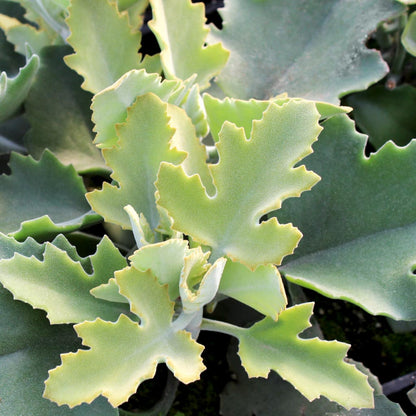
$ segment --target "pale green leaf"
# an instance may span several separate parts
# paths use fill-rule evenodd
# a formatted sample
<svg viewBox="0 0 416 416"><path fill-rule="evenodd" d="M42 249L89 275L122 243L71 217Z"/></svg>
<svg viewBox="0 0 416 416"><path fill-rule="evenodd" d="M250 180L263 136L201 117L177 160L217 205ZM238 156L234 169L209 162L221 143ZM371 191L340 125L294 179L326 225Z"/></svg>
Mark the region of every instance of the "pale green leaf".
<svg viewBox="0 0 416 416"><path fill-rule="evenodd" d="M122 314L117 322L113 323L98 319L93 322L85 322L75 326L77 333L83 340L83 344L91 348L87 350L80 350L75 354L62 354L62 365L52 370L46 383L45 396L60 404L66 403L71 407L84 402L89 402L101 394L106 397L113 406L118 406L129 398L137 389L141 382L154 376L157 364L164 361L174 374L183 384L197 380L204 367L201 357L203 347L192 339L189 332L173 330L172 323L174 304L169 299L167 287L159 284L150 271L142 272L134 268L127 268L115 274L121 294L129 299L132 311L140 317L140 325Z"/></svg>
<svg viewBox="0 0 416 416"><path fill-rule="evenodd" d="M290 96L297 96L310 99L338 103L338 98L346 93L363 89L382 78L389 70L378 51L366 49L365 42L368 34L375 29L381 20L392 18L403 11L403 6L391 0L365 0L351 4L342 0L293 0L289 2L282 0L227 0L224 9L218 9L223 19L223 30L213 30L210 35L212 42L221 41L230 52L230 57L225 67L218 77L218 83L227 95L243 99L255 98L266 99L283 92L288 92Z"/></svg>
<svg viewBox="0 0 416 416"><path fill-rule="evenodd" d="M283 94L270 100L257 100L251 99L247 101L237 99L227 98L220 100L206 93L202 96L207 116L210 132L215 142L219 140L218 136L224 122L229 121L244 129L246 137L250 137L253 120L260 120L264 111L267 109L268 105L272 102L278 105L282 105L290 101L306 101L300 99L292 98L288 98L286 94ZM316 107L322 119L328 118L334 115L351 111L351 108L343 106L338 106L322 102L315 102Z"/></svg>
<svg viewBox="0 0 416 416"><path fill-rule="evenodd" d="M21 23L18 19L4 15L0 15L0 27L6 35L8 41L14 45L16 52L26 56L27 46L28 44L31 51L35 54L39 55L42 48L53 43L53 39L50 39L47 32L39 30L32 25Z"/></svg>
<svg viewBox="0 0 416 416"><path fill-rule="evenodd" d="M68 41L76 53L66 57L65 62L73 69L83 76L85 80L81 87L95 94L112 84L128 71L140 68L141 55L137 53L141 43L141 31L133 31L129 25L128 16L118 12L117 5L106 0L71 0L70 15L66 22L72 31Z"/></svg>
<svg viewBox="0 0 416 416"><path fill-rule="evenodd" d="M282 281L279 272L274 265L259 266L255 271L252 271L242 264L228 261L223 273L219 289L219 293L227 295L255 309L261 313L272 318L272 319L277 320L279 313L285 308L287 301Z"/></svg>
<svg viewBox="0 0 416 416"><path fill-rule="evenodd" d="M136 29L140 29L143 23L143 15L147 8L150 0L116 0L117 2L118 8L120 12L124 12L128 13L129 20L130 26Z"/></svg>
<svg viewBox="0 0 416 416"><path fill-rule="evenodd" d="M310 401L323 396L338 403L348 409L355 407L374 407L373 390L368 383L366 376L360 372L352 365L344 361L349 345L335 341L324 341L317 338L309 339L303 339L299 337L300 333L310 326L309 319L312 313L313 304L300 304L285 310L280 314L277 322L266 318L247 329L241 328L237 335L239 339L239 354L243 366L249 377L267 377L270 371L274 370L284 379L288 381Z"/></svg>
<svg viewBox="0 0 416 416"><path fill-rule="evenodd" d="M52 46L43 49L41 53L41 66L38 75L25 103L26 115L32 127L25 138L25 143L32 156L39 157L47 147L65 164L72 163L79 172L101 172L106 169L105 165L99 150L92 143L93 136L92 131L91 112L89 108L91 104L91 95L80 89L81 78L64 64L63 58L71 49L66 46Z"/></svg>
<svg viewBox="0 0 416 416"><path fill-rule="evenodd" d="M401 39L404 46L409 53L415 56L416 56L416 12L413 12L410 16L402 35Z"/></svg>
<svg viewBox="0 0 416 416"><path fill-rule="evenodd" d="M137 213L131 205L124 206L124 209L129 216L132 229L137 248L140 248L145 245L149 244L154 243L155 236L151 228L143 214L138 215Z"/></svg>
<svg viewBox="0 0 416 416"><path fill-rule="evenodd" d="M206 47L205 42L210 30L205 24L204 5L200 3L194 4L189 0L180 0L173 2L169 0L149 0L152 7L153 20L149 22L149 26L157 38L161 51L161 60L164 74L169 80L178 78L184 80L197 73L197 82L202 89L209 87L211 78L218 74L224 66L228 58L228 53L220 43Z"/></svg>
<svg viewBox="0 0 416 416"><path fill-rule="evenodd" d="M131 229L130 218L123 208L127 205L131 205L137 213L143 213L152 228L156 228L159 222L159 215L155 201L155 182L161 161L168 161L174 163L179 163L185 158L186 154L171 147L170 141L175 131L168 124L167 105L152 93L138 97L133 106L129 108L126 122L117 127L119 139L116 147L103 150L103 155L109 167L113 169L112 178L117 181L117 185L104 184L102 190L96 190L86 195L94 210L104 217L106 221L115 223L127 229Z"/></svg>
<svg viewBox="0 0 416 416"><path fill-rule="evenodd" d="M40 237L52 236L62 232L67 232L77 230L83 226L98 221L100 217L91 211L85 198L85 188L81 178L76 173L72 166L63 166L50 152L46 151L38 162L29 156L23 156L13 152L9 164L12 174L0 176L0 204L2 215L0 219L0 230L5 233L12 234L21 241L29 235Z"/></svg>
<svg viewBox="0 0 416 416"><path fill-rule="evenodd" d="M377 85L365 91L349 95L345 100L347 104L354 108L353 115L358 127L361 131L369 136L369 140L376 149L380 147L390 139L400 146L407 145L412 138L416 138L416 119L415 115L416 101L416 88L409 85L402 85L392 90L388 89L381 85Z"/></svg>
<svg viewBox="0 0 416 416"><path fill-rule="evenodd" d="M73 351L79 348L80 344L75 333L71 327L66 325L50 325L45 317L45 313L41 311L34 311L29 305L13 300L12 295L0 286L0 393L1 401L0 416L21 415L66 416L118 416L118 410L113 408L105 399L99 398L90 405L84 405L71 409L67 407L59 407L54 403L42 397L44 382L48 375L48 370L59 364L59 353ZM0 244L2 255L5 250L3 240Z"/></svg>
<svg viewBox="0 0 416 416"><path fill-rule="evenodd" d="M294 282L321 292L327 296L351 301L373 314L385 315L398 320L416 320L416 306L414 299L416 280L413 273L416 263L416 253L413 242L416 237L415 195L416 185L414 170L416 159L416 142L411 142L407 147L399 148L390 141L368 159L364 153L366 138L355 131L353 123L345 116L340 115L327 120L313 153L305 162L306 166L322 176L322 181L308 195L304 194L299 200L286 201L276 215L286 221L292 221L305 234L294 255L289 258L281 270L287 278Z"/></svg>
<svg viewBox="0 0 416 416"><path fill-rule="evenodd" d="M294 167L301 159L311 152L311 145L316 139L320 131L318 123L319 115L312 103L292 101L282 106L278 106L272 103L265 112L261 120L253 122L251 138L247 140L243 130L230 123L224 123L217 146L220 160L218 164L209 166L217 193L213 196L208 196L199 175L188 177L182 167L176 167L167 163L162 163L157 182L159 204L166 209L174 221L173 228L189 235L196 241L212 248L214 260L225 255L239 261L254 269L261 264L272 263L280 264L283 257L293 252L301 236L298 230L288 224L282 225L275 220L259 223L261 216L280 206L282 200L292 196L299 196L302 191L309 189L317 182L318 176L302 167Z"/></svg>
<svg viewBox="0 0 416 416"><path fill-rule="evenodd" d="M79 262L72 260L68 254L50 243L46 243L43 259L39 259L35 257L27 257L18 253L14 257L0 262L0 282L13 294L15 299L29 303L33 308L46 310L49 321L53 324L81 322L85 320L93 320L100 316L105 319L116 320L124 308L120 305L104 301L94 297L88 292L94 287L106 282L112 277L114 272L126 265L125 259L121 256L109 240L105 238L97 248L97 252L90 258L93 271L92 274L88 274Z"/></svg>
<svg viewBox="0 0 416 416"><path fill-rule="evenodd" d="M97 133L95 143L102 148L114 146L117 142L117 138L116 125L126 121L128 108L132 105L138 96L151 92L158 96L162 101L181 106L185 109L188 115L192 120L199 136L205 135L207 127L205 116L200 99L197 86L193 85L194 79L192 78L184 82L177 80L164 80L157 74L149 74L143 69L129 71L111 86L102 91L94 97L92 106L95 125L94 129Z"/></svg>
<svg viewBox="0 0 416 416"><path fill-rule="evenodd" d="M0 122L6 120L15 114L26 98L33 83L35 77L39 68L39 57L36 55L32 55L29 59L24 67L20 69L19 73L14 78L9 78L5 72L2 72L0 76Z"/></svg>

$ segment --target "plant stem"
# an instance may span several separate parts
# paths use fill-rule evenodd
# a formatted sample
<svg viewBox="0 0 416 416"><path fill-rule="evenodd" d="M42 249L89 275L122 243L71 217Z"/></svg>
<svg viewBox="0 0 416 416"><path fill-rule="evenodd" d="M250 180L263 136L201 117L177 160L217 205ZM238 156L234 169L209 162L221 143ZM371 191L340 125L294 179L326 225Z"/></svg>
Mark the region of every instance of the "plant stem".
<svg viewBox="0 0 416 416"><path fill-rule="evenodd" d="M239 338L239 336L245 329L225 322L203 318L201 325L201 330L212 331L221 333L229 335L234 337Z"/></svg>

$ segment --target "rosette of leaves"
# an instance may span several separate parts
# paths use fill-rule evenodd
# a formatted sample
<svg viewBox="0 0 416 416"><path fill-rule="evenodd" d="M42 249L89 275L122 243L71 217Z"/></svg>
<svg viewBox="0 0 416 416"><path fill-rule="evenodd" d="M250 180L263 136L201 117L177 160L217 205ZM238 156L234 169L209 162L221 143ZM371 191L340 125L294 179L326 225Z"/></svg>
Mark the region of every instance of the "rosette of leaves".
<svg viewBox="0 0 416 416"><path fill-rule="evenodd" d="M381 0L374 5L364 1L346 10L343 2L265 1L227 1L223 10L224 25L222 31L206 25L203 4L184 0L54 0L34 1L0 1L1 57L0 101L1 141L3 152L14 151L0 179L3 213L0 223L1 342L0 347L0 414L85 415L123 415L123 406L145 380L153 378L161 362L185 385L199 379L205 368L199 336L201 330L228 334L238 341L238 355L249 378L267 378L272 370L299 392L296 404L317 400L316 408L343 409L344 414L355 414L355 407L372 416L381 404L393 407L366 370L346 360L348 344L303 336L313 314L313 303L288 303L283 279L356 304L370 312L404 320L415 320L412 240L414 229L413 167L416 155L413 142L402 149L390 142L369 158L364 155L365 138L356 132L346 113L350 108L338 106L340 96L378 81L388 70L379 53L365 48L363 41L381 20L402 14L404 7L389 0ZM256 311L261 318L249 325L238 325L208 314L229 297ZM145 9L150 6L153 16L148 26L156 38L161 52L151 56L140 54ZM170 394L153 412L167 414L173 400ZM263 49L254 47L266 32L270 35ZM255 30L247 34L248 19L256 20ZM298 37L290 33L294 26L301 30ZM375 259L369 268L367 258Z"/></svg>

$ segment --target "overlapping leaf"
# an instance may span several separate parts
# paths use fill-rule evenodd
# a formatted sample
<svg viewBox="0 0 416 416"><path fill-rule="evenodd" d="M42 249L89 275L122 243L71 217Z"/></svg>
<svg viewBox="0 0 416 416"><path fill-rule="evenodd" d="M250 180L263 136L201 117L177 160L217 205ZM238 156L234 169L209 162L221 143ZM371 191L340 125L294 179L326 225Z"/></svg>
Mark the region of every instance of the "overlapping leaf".
<svg viewBox="0 0 416 416"><path fill-rule="evenodd" d="M142 272L132 268L126 268L115 275L121 294L129 299L132 311L140 318L140 325L122 314L117 322L113 323L99 319L93 322L87 322L76 325L75 329L89 350L80 350L75 354L63 354L62 365L52 370L46 383L45 396L60 404L66 403L71 407L84 402L89 402L101 394L106 397L113 406L117 406L127 400L130 395L134 393L142 381L153 377L158 363L165 362L179 380L186 383L196 380L204 369L200 355L204 347L192 340L189 332L173 330L172 321L174 310L166 286L161 286L151 272Z"/></svg>
<svg viewBox="0 0 416 416"><path fill-rule="evenodd" d="M76 52L65 59L66 63L84 77L83 88L95 94L111 85L127 72L141 67L141 55L137 53L141 43L141 33L137 31L132 31L126 14L119 14L117 7L117 3L106 0L72 0L70 8L70 17L66 20L71 32L68 41Z"/></svg>
<svg viewBox="0 0 416 416"><path fill-rule="evenodd" d="M24 239L29 235L44 238L52 236L62 232L67 232L76 230L87 224L93 223L101 218L96 214L92 213L85 198L85 188L80 177L76 173L72 166L63 166L50 152L46 151L39 162L28 156L23 156L13 153L9 164L12 174L0 176L1 192L0 206L3 214L0 220L0 230L5 233L12 234L20 240Z"/></svg>
<svg viewBox="0 0 416 416"><path fill-rule="evenodd" d="M354 108L354 118L360 130L369 136L369 140L374 147L378 149L389 140L393 141L400 146L407 145L412 138L416 138L416 120L415 116L416 100L416 88L409 85L402 85L392 90L387 89L383 86L378 85L359 93L349 95L345 100L347 104Z"/></svg>
<svg viewBox="0 0 416 416"><path fill-rule="evenodd" d="M116 147L102 150L104 157L114 172L111 177L118 182L118 186L105 183L101 191L95 191L86 195L94 210L102 215L107 221L116 223L125 228L131 229L130 219L123 208L131 204L137 213L143 213L153 230L158 226L160 217L155 201L155 182L160 163L164 161L176 164L182 162L186 158L184 165L186 170L189 174L200 173L209 185L210 176L205 163L205 152L196 135L191 122L184 111L176 107L162 102L156 95L149 93L138 97L133 106L129 108L126 122L116 128L118 133L119 140ZM185 152L189 153L187 158Z"/></svg>
<svg viewBox="0 0 416 416"><path fill-rule="evenodd" d="M278 0L257 1L253 0L228 0L220 11L224 23L221 31L217 30L211 32L211 41L220 41L231 53L227 64L219 76L217 82L227 95L245 99L251 98L266 99L283 92L287 92L293 96L337 103L340 96L352 91L364 89L384 76L388 70L379 53L364 46L367 35L374 30L380 21L395 16L404 9L401 5L390 0L365 0L353 4L339 0L312 1L308 0L297 0L289 2Z"/></svg>
<svg viewBox="0 0 416 416"><path fill-rule="evenodd" d="M0 76L0 122L7 120L10 117L18 110L26 98L33 83L35 77L39 68L39 57L36 55L32 55L28 60L26 64L15 77L9 78L5 72L2 72Z"/></svg>
<svg viewBox="0 0 416 416"><path fill-rule="evenodd" d="M190 235L197 242L212 247L214 259L224 256L228 256L254 268L261 264L273 263L280 264L283 257L292 252L300 238L300 233L289 224L281 225L275 220L259 223L261 216L280 206L282 200L291 196L297 196L315 184L319 177L314 174L294 165L311 151L311 145L316 139L320 131L318 124L319 114L312 103L292 101L282 106L271 104L260 121L254 121L250 140L246 139L243 129L229 123L224 124L217 146L220 160L218 164L209 166L216 190L215 196L208 196L199 176L188 176L182 167L176 167L167 163L162 163L158 177L157 186L159 193L158 203L167 210L174 221L173 228Z"/></svg>
<svg viewBox="0 0 416 416"><path fill-rule="evenodd" d="M203 90L210 85L210 79L220 72L228 58L228 53L220 43L208 46L204 45L209 31L208 27L204 27L205 18L204 13L204 6L200 3L195 5L189 0L182 0L174 2L167 0L150 0L154 19L148 24L158 40L161 50L161 58L164 74L169 79L178 78L184 80L197 73L196 81Z"/></svg>
<svg viewBox="0 0 416 416"><path fill-rule="evenodd" d="M88 274L79 261L73 259L74 253L70 255L50 243L46 243L42 259L31 257L17 253L11 258L0 263L0 281L4 287L13 293L15 299L21 300L31 305L35 308L46 310L48 319L52 324L81 322L85 320L93 320L99 316L111 320L116 320L121 312L125 310L124 306L95 298L89 292L92 288L108 281L115 271L125 267L126 261L108 239L104 239L97 248L97 252L90 258L92 273Z"/></svg>
<svg viewBox="0 0 416 416"><path fill-rule="evenodd" d="M59 363L59 354L65 351L76 350L79 346L79 342L75 333L71 327L62 325L50 326L44 312L36 311L30 306L14 300L8 291L0 286L0 395L1 399L0 415L4 416L12 414L41 414L47 416L88 416L93 415L114 416L118 414L117 410L112 408L105 400L99 399L90 406L84 405L71 410L64 407L59 407L42 397L43 383L47 376L47 371ZM35 256L40 259L45 248L44 244L39 244L28 238L24 243L20 243L10 237L0 234L0 260L11 259L16 252L25 257Z"/></svg>
<svg viewBox="0 0 416 416"><path fill-rule="evenodd" d="M273 265L259 266L254 272L241 264L230 261L228 261L223 273L219 289L219 293L229 296L255 309L261 313L277 321L280 312L285 308L287 301L282 281L278 271Z"/></svg>
<svg viewBox="0 0 416 416"><path fill-rule="evenodd" d="M72 163L79 172L101 172L106 169L104 162L99 151L92 143L93 138L90 106L91 102L91 95L80 89L81 79L76 73L68 68L63 61L63 57L71 50L66 46L51 46L43 49L41 53L41 67L37 78L25 103L26 109L26 115L31 125L31 129L25 138L25 143L32 156L39 157L47 147L65 164Z"/></svg>
<svg viewBox="0 0 416 416"><path fill-rule="evenodd" d="M373 407L373 390L367 382L367 377L350 364L344 361L349 345L333 341L323 341L317 338L309 339L303 339L297 336L309 326L309 319L312 312L313 304L300 304L285 310L280 314L278 322L266 318L247 329L240 329L237 334L239 341L239 354L243 366L250 377L267 377L270 370L274 370L284 379L288 381L308 399L312 400L324 396L330 400L335 401L348 409L355 407Z"/></svg>
<svg viewBox="0 0 416 416"><path fill-rule="evenodd" d="M416 235L415 197L416 185L414 172L416 161L416 142L411 142L407 147L401 148L389 142L369 158L364 156L365 137L355 132L353 123L345 116L340 115L327 120L313 153L304 163L323 177L321 181L310 193L302 196L299 200L286 201L276 215L286 221L291 221L302 230L304 237L295 253L281 269L287 278L297 283L314 289L328 296L352 301L371 313L386 315L398 320L416 320L416 305L414 301L416 290L416 280L413 272L416 262L416 252L413 242Z"/></svg>

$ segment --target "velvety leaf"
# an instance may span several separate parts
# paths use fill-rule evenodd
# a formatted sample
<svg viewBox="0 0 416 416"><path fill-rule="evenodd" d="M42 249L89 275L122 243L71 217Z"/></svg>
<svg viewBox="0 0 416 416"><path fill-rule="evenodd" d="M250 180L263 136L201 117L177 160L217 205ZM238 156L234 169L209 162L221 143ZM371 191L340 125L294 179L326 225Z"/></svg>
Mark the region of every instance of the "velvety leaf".
<svg viewBox="0 0 416 416"><path fill-rule="evenodd" d="M36 55L32 55L25 66L21 68L17 76L12 78L7 77L6 73L2 72L0 76L0 122L6 120L15 114L26 98L29 91L32 85L37 72L39 68L39 57Z"/></svg>
<svg viewBox="0 0 416 416"><path fill-rule="evenodd" d="M289 224L281 225L276 220L259 223L261 216L280 206L282 200L291 196L297 196L314 185L318 179L317 175L307 171L302 167L292 167L311 151L311 145L321 130L318 124L319 115L313 104L304 102L290 102L282 106L271 104L260 121L254 121L250 140L247 140L243 130L230 123L225 123L220 134L220 140L217 144L220 162L209 166L216 190L215 196L208 196L199 175L189 177L181 166L176 167L168 163L162 163L157 182L159 204L166 209L174 221L173 228L190 235L194 240L204 245L212 247L212 259L227 256L254 268L261 264L272 263L280 264L282 258L292 252L300 238L300 233Z"/></svg>
<svg viewBox="0 0 416 416"><path fill-rule="evenodd" d="M261 119L263 113L267 108L271 101L278 105L282 105L290 101L306 101L299 99L289 99L285 93L270 100L257 100L251 99L247 101L231 98L227 98L220 100L206 93L203 98L211 134L216 143L219 139L218 135L225 121L231 122L244 129L246 137L250 137L252 126L252 121ZM322 102L315 102L316 107L321 116L321 120L337 114L348 112L352 109L348 107L338 106Z"/></svg>
<svg viewBox="0 0 416 416"><path fill-rule="evenodd" d="M383 86L377 85L365 91L349 95L345 100L348 105L354 108L353 116L360 130L369 136L369 140L375 148L379 148L389 140L393 140L397 144L402 146L408 144L411 139L416 138L416 120L415 116L416 100L416 88L409 85L402 85L392 90L387 89Z"/></svg>
<svg viewBox="0 0 416 416"><path fill-rule="evenodd" d="M125 310L123 306L98 299L92 296L89 292L92 288L108 281L115 271L126 266L125 260L118 252L109 240L105 238L97 248L97 252L91 257L92 274L87 274L80 263L71 259L68 254L50 243L46 243L43 259L39 259L35 257L27 257L18 253L14 257L0 262L0 282L13 294L15 299L29 303L33 308L46 310L48 319L52 324L81 322L85 320L93 320L100 316L105 319L116 320L121 312Z"/></svg>
<svg viewBox="0 0 416 416"><path fill-rule="evenodd" d="M4 15L0 15L0 28L5 32L8 41L14 45L16 52L26 56L27 46L28 45L32 53L39 55L43 47L51 45L55 43L59 35L55 34L51 38L51 33L44 30L39 30L34 26L20 22L18 19Z"/></svg>
<svg viewBox="0 0 416 416"><path fill-rule="evenodd" d="M98 319L93 322L85 322L75 326L77 333L83 340L83 344L91 348L87 350L80 350L75 354L62 354L62 364L51 371L46 384L45 396L61 404L65 403L72 407L83 402L89 402L100 394L106 397L113 406L117 406L127 400L131 394L135 393L142 381L153 377L158 363L165 362L179 380L185 383L195 381L204 369L200 355L204 347L192 340L190 333L183 331L174 331L172 324L174 305L169 299L167 287L159 284L150 271L142 272L134 268L127 268L115 274L121 294L129 299L132 311L140 317L140 325L122 314L117 322L113 323Z"/></svg>
<svg viewBox="0 0 416 416"><path fill-rule="evenodd" d="M210 79L217 75L224 66L228 58L228 53L219 42L214 45L206 46L205 42L210 29L205 25L204 5L200 3L194 4L189 0L181 0L173 2L169 0L149 0L152 7L153 20L149 22L149 26L157 38L161 51L161 60L164 74L169 80L178 78L184 80L197 73L196 81L203 90L210 85Z"/></svg>
<svg viewBox="0 0 416 416"><path fill-rule="evenodd" d="M31 129L25 139L26 146L33 156L39 157L47 147L65 164L72 163L79 172L93 172L107 170L99 150L92 143L93 138L90 106L91 102L91 95L80 89L81 78L64 64L63 57L71 50L66 46L51 46L43 49L41 53L41 66L36 80L25 103L26 109L26 115L31 125Z"/></svg>
<svg viewBox="0 0 416 416"><path fill-rule="evenodd" d="M149 0L117 0L118 10L121 12L127 12L128 14L130 26L136 29L140 29L143 23L143 16L149 4Z"/></svg>
<svg viewBox="0 0 416 416"><path fill-rule="evenodd" d="M255 309L261 313L277 321L280 312L285 308L287 301L282 281L278 270L272 265L260 266L254 271L252 271L242 264L228 261L223 273L219 289L219 293L229 296Z"/></svg>
<svg viewBox="0 0 416 416"><path fill-rule="evenodd" d="M410 16L402 35L401 39L404 46L409 53L415 56L416 56L416 12L413 12Z"/></svg>
<svg viewBox="0 0 416 416"><path fill-rule="evenodd" d="M157 74L148 74L144 69L130 71L123 76L115 83L98 94L94 96L92 105L93 113L93 120L96 124L94 129L97 133L95 142L100 148L113 147L117 142L117 138L116 125L125 122L127 117L127 110L134 102L138 96L151 92L158 96L162 101L174 104L183 107L193 122L197 131L198 136L204 136L207 131L207 124L202 105L200 101L199 92L197 85L192 85L195 79L190 79L184 82L177 80L164 80Z"/></svg>
<svg viewBox="0 0 416 416"><path fill-rule="evenodd" d="M1 400L0 415L4 416L17 415L68 416L118 416L118 410L109 405L107 401L102 398L96 400L90 405L82 405L73 409L58 406L54 403L42 397L44 382L48 375L48 370L59 364L59 353L79 349L79 340L71 327L66 325L49 325L44 312L34 310L29 305L13 300L11 294L4 289L0 287L0 394Z"/></svg>
<svg viewBox="0 0 416 416"><path fill-rule="evenodd" d="M117 127L119 139L117 147L103 150L103 154L108 166L113 169L112 177L119 185L111 185L105 182L101 190L96 190L86 195L94 210L104 217L108 221L118 224L127 229L131 229L130 219L123 208L131 204L137 213L143 213L152 228L156 228L159 222L159 214L156 206L154 194L156 189L154 184L161 161L168 161L179 164L187 155L171 147L170 141L175 131L168 125L167 104L163 103L158 97L152 94L147 94L138 97L134 105L128 109L127 122Z"/></svg>
<svg viewBox="0 0 416 416"><path fill-rule="evenodd" d="M332 118L323 123L324 129L315 147L313 155L305 161L307 167L321 175L322 181L308 194L298 200L285 201L282 209L277 212L279 218L292 222L305 234L293 257L289 258L281 270L287 278L294 282L321 292L327 296L351 301L373 314L385 315L398 320L416 320L416 308L414 297L416 282L413 272L415 265L415 250L412 242L416 234L415 197L416 183L413 173L416 160L416 141L401 149L390 141L369 158L364 157L365 137L354 130L353 122L343 115Z"/></svg>
<svg viewBox="0 0 416 416"><path fill-rule="evenodd" d="M310 326L309 319L312 312L313 304L300 304L285 310L280 314L277 323L268 317L246 329L242 328L237 335L239 339L239 354L243 366L249 377L267 377L270 370L274 370L284 379L288 381L310 401L323 396L340 404L348 409L355 407L373 407L373 390L368 384L366 376L360 372L352 364L348 364L343 360L350 345L332 341L323 341L317 338L309 339L299 338L298 334Z"/></svg>
<svg viewBox="0 0 416 416"><path fill-rule="evenodd" d="M221 414L225 416L239 416L268 415L291 416L295 415L316 416L405 416L398 404L392 402L380 392L374 391L374 399L375 405L374 409L356 409L347 410L341 406L324 398L317 399L311 403L303 396L289 383L272 371L267 379L259 378L248 378L238 360L231 362L233 371L237 376L236 381L229 382L221 395ZM373 388L382 388L377 379L375 387L373 377L369 376L369 381ZM362 372L362 368L358 364L357 368Z"/></svg>
<svg viewBox="0 0 416 416"><path fill-rule="evenodd" d="M95 94L111 85L127 72L133 69L139 69L141 57L138 53L141 43L141 31L132 31L126 14L119 14L117 4L104 0L71 0L70 15L66 22L72 31L68 41L76 53L66 57L65 62L73 69L83 76L85 80L81 87Z"/></svg>
<svg viewBox="0 0 416 416"><path fill-rule="evenodd" d="M23 156L13 152L9 164L12 174L0 176L1 192L0 204L3 215L0 220L0 230L5 233L12 234L18 239L23 240L29 235L36 236L41 238L65 232L76 230L87 224L96 222L100 217L92 213L84 196L85 190L82 180L76 173L72 166L63 166L50 152L46 151L40 160L36 161L29 156Z"/></svg>
<svg viewBox="0 0 416 416"><path fill-rule="evenodd" d="M397 15L404 9L399 3L388 0L367 0L351 3L340 0L297 0L289 2L280 0L229 0L219 11L223 19L223 29L211 31L211 42L221 41L231 53L227 64L218 77L218 83L227 95L243 99L253 98L266 99L283 92L293 96L337 103L339 97L349 92L364 89L384 76L388 72L388 67L377 51L366 49L365 42L368 34L376 28L380 21Z"/></svg>

